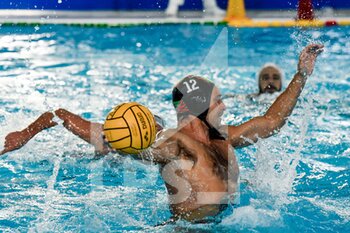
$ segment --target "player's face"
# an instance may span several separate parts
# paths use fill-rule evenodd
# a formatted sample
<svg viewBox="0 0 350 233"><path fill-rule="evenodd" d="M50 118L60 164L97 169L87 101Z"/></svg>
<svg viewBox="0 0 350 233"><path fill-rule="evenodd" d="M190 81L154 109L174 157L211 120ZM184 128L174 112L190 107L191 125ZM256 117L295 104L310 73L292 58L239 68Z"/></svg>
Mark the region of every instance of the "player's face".
<svg viewBox="0 0 350 233"><path fill-rule="evenodd" d="M276 68L272 67L266 67L260 72L259 79L259 93L268 93L272 94L273 93L281 90L282 83L281 80L281 75L279 71Z"/></svg>
<svg viewBox="0 0 350 233"><path fill-rule="evenodd" d="M223 114L226 108L225 104L223 103L221 94L218 88L216 87L214 87L211 97L211 104L208 112L207 119L207 120L212 126L217 128L218 127L221 125L221 117Z"/></svg>

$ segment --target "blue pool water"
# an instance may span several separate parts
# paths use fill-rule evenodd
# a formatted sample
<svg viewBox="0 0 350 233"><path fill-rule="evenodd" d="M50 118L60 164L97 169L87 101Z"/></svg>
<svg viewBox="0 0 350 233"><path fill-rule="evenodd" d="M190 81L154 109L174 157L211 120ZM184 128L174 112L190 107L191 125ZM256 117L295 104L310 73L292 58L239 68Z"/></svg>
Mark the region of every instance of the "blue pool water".
<svg viewBox="0 0 350 233"><path fill-rule="evenodd" d="M306 29L281 28L271 29L237 29L220 26L181 25L118 28L89 28L47 25L31 27L2 26L0 32L0 146L7 133L24 128L43 112L61 107L66 108L93 121L102 122L112 106L124 101L137 101L148 106L153 112L163 117L169 127L176 127L176 118L171 103L171 88L181 78L189 74L199 74L212 80L220 87L223 94L245 94L257 92L256 71L266 62L275 62L285 71L284 88L291 79L296 70L298 54L305 45L312 42L322 42L325 46L325 52L321 55L293 114L288 122L278 135L246 148L236 150L241 170L240 196L236 207L225 212L221 224L191 224L183 222L168 226L152 227L171 217L168 209L166 191L157 166L135 161L126 157L110 155L101 159L94 159L93 148L67 131L60 125L38 135L23 148L0 158L0 232L103 232L143 231L148 232L323 232L346 232L350 230L350 189L349 184L350 148L350 68L350 27L341 27ZM238 124L265 112L271 101L267 98L256 102L238 98L225 100L227 108L223 121L230 124Z"/></svg>

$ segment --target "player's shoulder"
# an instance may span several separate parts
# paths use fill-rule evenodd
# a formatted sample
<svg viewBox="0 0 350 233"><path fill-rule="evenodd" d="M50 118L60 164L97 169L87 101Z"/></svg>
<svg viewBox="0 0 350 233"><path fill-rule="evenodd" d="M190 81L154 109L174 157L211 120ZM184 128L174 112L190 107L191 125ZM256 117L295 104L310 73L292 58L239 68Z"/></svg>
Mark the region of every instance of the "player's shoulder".
<svg viewBox="0 0 350 233"><path fill-rule="evenodd" d="M157 140L161 139L170 140L175 140L179 137L184 135L177 129L175 128L167 128L169 129L164 129L158 132L157 136Z"/></svg>
<svg viewBox="0 0 350 233"><path fill-rule="evenodd" d="M173 128L169 129L163 130L158 133L156 141L159 143L167 142L168 144L172 144L172 143L180 145L190 145L193 143L197 143L197 141L191 137L191 136L181 132L179 129L175 128Z"/></svg>

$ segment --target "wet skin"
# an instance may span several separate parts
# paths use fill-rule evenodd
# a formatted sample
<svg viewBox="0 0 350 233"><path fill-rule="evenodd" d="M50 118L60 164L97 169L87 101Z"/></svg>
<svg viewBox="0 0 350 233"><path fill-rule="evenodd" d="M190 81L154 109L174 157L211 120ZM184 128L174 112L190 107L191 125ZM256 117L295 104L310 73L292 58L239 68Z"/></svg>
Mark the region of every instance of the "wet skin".
<svg viewBox="0 0 350 233"><path fill-rule="evenodd" d="M275 92L280 91L282 86L281 74L279 70L271 66L268 66L266 67L260 71L259 76L259 94L265 93L269 93L271 94Z"/></svg>
<svg viewBox="0 0 350 233"><path fill-rule="evenodd" d="M152 146L151 153L141 154L136 159L144 159L159 163L161 170L161 174L165 182L169 196L170 209L175 219L180 218L190 221L200 220L217 214L221 211L220 207L228 202L226 197L235 193L239 171L233 149L248 146L260 139L266 138L278 132L285 123L291 113L304 86L308 77L312 74L317 56L323 51L323 46L315 44L306 47L300 54L297 72L285 91L278 97L264 115L256 117L238 126L221 124L221 117L225 109L221 99L221 95L218 88L214 88L211 97L211 105L208 112L207 120L212 126L217 128L227 138L223 140L210 140L209 135L209 129L201 120L191 115L179 121L176 129L161 130L156 141ZM54 114L64 121L63 125L71 132L93 145L99 154L106 154L112 151L104 142L102 124L90 122L64 109L57 109ZM53 113L45 113L23 131L11 133L6 136L4 149L0 155L20 148L39 132L58 124L52 121Z"/></svg>
<svg viewBox="0 0 350 233"><path fill-rule="evenodd" d="M176 129L172 129L166 130L161 133L153 153L156 156L153 158L161 164L161 173L163 178L166 182L166 186L168 191L171 211L175 218L181 218L190 221L201 219L206 216L216 216L236 191L239 169L234 152L229 140L210 140L204 123L194 116L190 116L182 121L182 125L179 125L180 130ZM227 127L221 124L221 117L226 107L222 101L220 91L215 87L212 93L211 100L211 104L207 118L208 122L213 126L221 130L223 134L227 134ZM162 147L166 144L166 150Z"/></svg>

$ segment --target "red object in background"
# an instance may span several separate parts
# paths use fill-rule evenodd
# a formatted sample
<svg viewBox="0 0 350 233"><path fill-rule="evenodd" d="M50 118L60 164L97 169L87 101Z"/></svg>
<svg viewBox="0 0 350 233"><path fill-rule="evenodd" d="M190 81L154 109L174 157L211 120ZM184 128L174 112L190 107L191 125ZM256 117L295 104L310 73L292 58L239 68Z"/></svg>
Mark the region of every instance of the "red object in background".
<svg viewBox="0 0 350 233"><path fill-rule="evenodd" d="M298 20L313 20L314 18L314 14L313 9L312 0L299 0L298 11Z"/></svg>
<svg viewBox="0 0 350 233"><path fill-rule="evenodd" d="M325 26L336 26L339 24L337 22L333 20L330 20L325 22Z"/></svg>

